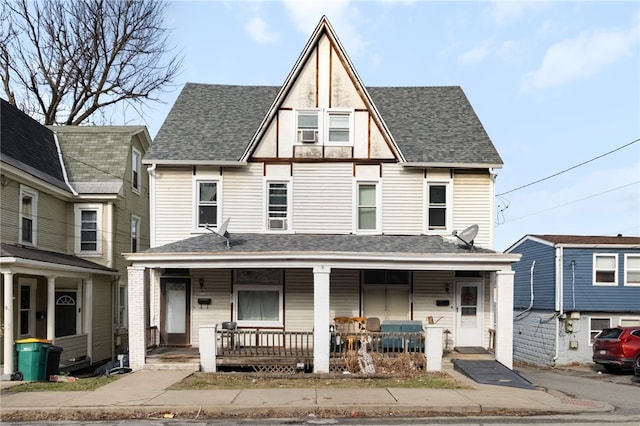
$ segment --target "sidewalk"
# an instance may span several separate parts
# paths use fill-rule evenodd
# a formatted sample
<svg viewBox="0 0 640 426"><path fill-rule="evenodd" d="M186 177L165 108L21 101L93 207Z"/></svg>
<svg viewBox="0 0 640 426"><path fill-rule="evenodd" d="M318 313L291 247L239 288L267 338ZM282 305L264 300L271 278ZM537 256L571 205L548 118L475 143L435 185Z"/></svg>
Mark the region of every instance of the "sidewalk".
<svg viewBox="0 0 640 426"><path fill-rule="evenodd" d="M468 385L468 389L443 390L437 389L384 388L376 389L340 389L319 388L315 389L265 389L173 391L166 388L190 375L192 371L143 370L131 373L93 391L75 392L34 392L12 393L7 387L16 382L2 382L2 393L0 397L0 413L3 421L18 420L67 420L149 418L174 417L178 419L233 417L267 417L276 418L318 416L346 417L403 416L417 417L439 415L496 415L500 414L519 415L601 412L614 410L612 406L606 403L554 395L541 390L531 390L477 383L450 368L444 368L445 372Z"/></svg>

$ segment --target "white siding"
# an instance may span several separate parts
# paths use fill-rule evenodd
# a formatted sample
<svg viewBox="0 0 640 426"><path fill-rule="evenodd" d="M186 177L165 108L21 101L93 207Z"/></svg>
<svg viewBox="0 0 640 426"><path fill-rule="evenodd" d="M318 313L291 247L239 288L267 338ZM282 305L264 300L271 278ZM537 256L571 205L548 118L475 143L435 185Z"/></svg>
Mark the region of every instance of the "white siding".
<svg viewBox="0 0 640 426"><path fill-rule="evenodd" d="M313 330L314 305L314 299L313 294L314 290L313 283L314 278L312 269L291 269L285 271L285 293L284 297L285 311L285 330L290 331L309 331Z"/></svg>
<svg viewBox="0 0 640 426"><path fill-rule="evenodd" d="M193 226L193 189L191 168L179 169L165 169L157 168L156 173L156 189L155 206L150 207L156 211L155 222L156 246L158 246L190 237Z"/></svg>
<svg viewBox="0 0 640 426"><path fill-rule="evenodd" d="M488 173L456 173L454 179L453 208L453 229L460 231L473 224L479 224L479 233L475 240L475 244L486 248L490 248L493 216L491 199L493 183Z"/></svg>
<svg viewBox="0 0 640 426"><path fill-rule="evenodd" d="M384 165L383 171L382 200L382 212L383 216L382 227L383 233L398 234L421 234L424 214L423 189L423 172L418 170L408 170L394 164L395 165Z"/></svg>
<svg viewBox="0 0 640 426"><path fill-rule="evenodd" d="M264 205L265 195L264 190L263 165L260 163L252 163L247 168L229 169L225 169L224 174L222 205L222 210L223 220L231 218L229 225L229 232L260 232L264 230L265 215L264 212Z"/></svg>
<svg viewBox="0 0 640 426"><path fill-rule="evenodd" d="M453 282L454 276L452 271L416 271L413 275L413 316L414 320L419 320L426 324L429 316L433 317L434 322L437 322L437 326L453 331L455 322L454 295L455 295ZM450 300L450 306L436 306L436 300Z"/></svg>
<svg viewBox="0 0 640 426"><path fill-rule="evenodd" d="M232 316L231 307L231 281L232 271L228 269L206 269L202 270L198 269L192 277L192 296L191 303L192 307L191 324L191 344L194 346L199 346L199 327L203 325L212 325L216 324L220 327L222 322L227 321L231 321ZM211 306L202 306L198 304L198 298L211 298ZM203 279L203 289L199 289L199 279Z"/></svg>
<svg viewBox="0 0 640 426"><path fill-rule="evenodd" d="M333 318L340 316L353 317L359 316L360 312L359 306L360 300L360 288L359 284L360 270L353 270L335 269L331 271L330 286L330 322L333 322Z"/></svg>
<svg viewBox="0 0 640 426"><path fill-rule="evenodd" d="M295 163L294 167L293 180L293 219L296 232L319 233L350 233L352 229L353 207L353 165L349 163Z"/></svg>

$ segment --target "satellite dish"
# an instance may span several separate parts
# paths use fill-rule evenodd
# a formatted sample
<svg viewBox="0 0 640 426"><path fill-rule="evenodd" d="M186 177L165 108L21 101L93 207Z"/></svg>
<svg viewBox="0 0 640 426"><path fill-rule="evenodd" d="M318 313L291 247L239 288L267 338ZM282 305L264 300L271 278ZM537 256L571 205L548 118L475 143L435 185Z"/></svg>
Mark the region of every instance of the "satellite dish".
<svg viewBox="0 0 640 426"><path fill-rule="evenodd" d="M222 224L218 229L217 231L214 230L210 228L208 224L205 225L205 228L226 241L226 248L229 249L230 247L230 235L227 230L230 219L230 217L229 216Z"/></svg>
<svg viewBox="0 0 640 426"><path fill-rule="evenodd" d="M475 237L477 236L479 229L479 225L475 224L466 228L459 233L454 230L453 235L455 236L463 242L464 242L467 247L473 247Z"/></svg>

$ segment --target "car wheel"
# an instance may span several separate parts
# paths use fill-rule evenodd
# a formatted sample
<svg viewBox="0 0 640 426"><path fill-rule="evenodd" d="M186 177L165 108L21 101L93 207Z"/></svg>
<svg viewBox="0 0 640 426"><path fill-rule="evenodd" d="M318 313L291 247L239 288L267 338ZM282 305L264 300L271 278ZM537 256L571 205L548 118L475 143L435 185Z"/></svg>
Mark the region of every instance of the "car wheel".
<svg viewBox="0 0 640 426"><path fill-rule="evenodd" d="M640 377L640 353L636 358L634 362L634 374L639 377Z"/></svg>

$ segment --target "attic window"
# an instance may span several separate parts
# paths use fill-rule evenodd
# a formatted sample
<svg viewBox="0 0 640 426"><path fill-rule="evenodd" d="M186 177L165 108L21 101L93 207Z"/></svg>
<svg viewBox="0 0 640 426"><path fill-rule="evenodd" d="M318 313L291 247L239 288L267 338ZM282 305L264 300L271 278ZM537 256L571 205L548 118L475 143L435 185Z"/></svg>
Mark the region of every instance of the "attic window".
<svg viewBox="0 0 640 426"><path fill-rule="evenodd" d="M351 114L347 112L328 112L328 138L326 142L340 144L350 144L350 128Z"/></svg>
<svg viewBox="0 0 640 426"><path fill-rule="evenodd" d="M316 143L319 139L319 111L299 111L297 115L297 143Z"/></svg>

